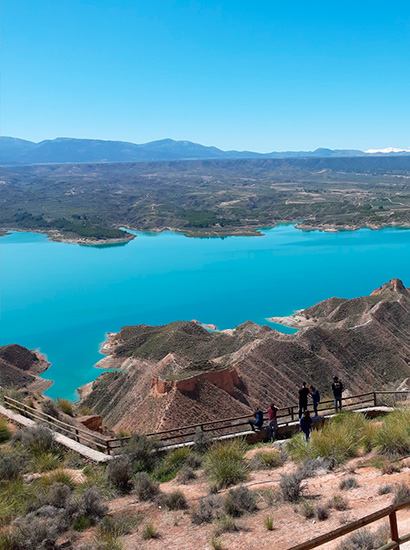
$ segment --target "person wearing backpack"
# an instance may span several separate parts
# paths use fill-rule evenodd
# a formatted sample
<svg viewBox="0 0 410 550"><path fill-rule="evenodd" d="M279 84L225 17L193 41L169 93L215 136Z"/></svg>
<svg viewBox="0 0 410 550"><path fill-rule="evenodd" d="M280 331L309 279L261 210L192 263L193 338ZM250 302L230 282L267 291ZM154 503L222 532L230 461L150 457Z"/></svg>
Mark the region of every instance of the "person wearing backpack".
<svg viewBox="0 0 410 550"><path fill-rule="evenodd" d="M332 389L334 397L335 410L337 412L342 410L342 393L344 390L342 382L341 382L337 376L333 377Z"/></svg>
<svg viewBox="0 0 410 550"><path fill-rule="evenodd" d="M313 404L314 413L314 417L318 417L318 405L320 402L320 395L318 390L312 385L310 385L309 389Z"/></svg>

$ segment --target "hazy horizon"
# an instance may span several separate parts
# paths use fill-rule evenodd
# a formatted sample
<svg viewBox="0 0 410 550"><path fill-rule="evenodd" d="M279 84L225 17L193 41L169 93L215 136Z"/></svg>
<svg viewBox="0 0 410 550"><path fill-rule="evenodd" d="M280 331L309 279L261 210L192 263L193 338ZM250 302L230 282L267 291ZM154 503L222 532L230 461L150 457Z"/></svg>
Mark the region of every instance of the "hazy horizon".
<svg viewBox="0 0 410 550"><path fill-rule="evenodd" d="M410 4L401 2L387 6L379 2L347 2L331 4L322 0L309 4L299 1L287 5L269 2L178 0L145 2L132 0L72 0L68 2L4 0L2 14L2 134L37 142L59 136L145 143L166 137L214 146L224 150L246 150L262 152L314 150L320 147L333 149L410 148L409 69L410 35Z"/></svg>

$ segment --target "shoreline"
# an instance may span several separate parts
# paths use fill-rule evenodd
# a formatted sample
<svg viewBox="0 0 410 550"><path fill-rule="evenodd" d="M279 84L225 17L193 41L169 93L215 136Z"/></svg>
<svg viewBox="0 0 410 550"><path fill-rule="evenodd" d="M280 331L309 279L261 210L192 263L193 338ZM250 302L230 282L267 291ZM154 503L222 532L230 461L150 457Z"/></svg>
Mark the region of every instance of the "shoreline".
<svg viewBox="0 0 410 550"><path fill-rule="evenodd" d="M346 231L357 231L361 229L380 230L391 228L397 229L410 230L410 224L407 225L391 223L383 225L375 224L352 225L348 224L343 225L339 225L324 223L320 223L313 225L306 224L305 221L285 220L270 225L262 226L249 226L237 227L230 231L206 230L192 230L167 226L158 228L158 227L147 229L136 229L126 225L121 225L127 235L123 237L114 239L95 239L84 237L70 237L62 233L56 229L42 230L31 228L4 227L0 228L0 238L9 235L13 232L22 232L45 234L49 240L53 242L61 242L69 244L76 244L86 246L125 244L131 241L137 237L133 232L142 233L152 233L159 234L167 231L183 235L188 238L215 238L238 237L260 237L264 236L263 229L273 229L280 225L292 225L297 229L304 232L317 231L321 231L325 233L340 233Z"/></svg>
<svg viewBox="0 0 410 550"><path fill-rule="evenodd" d="M114 239L95 239L83 237L69 237L55 229L44 230L25 228L8 228L0 228L0 238L12 234L13 232L22 233L36 233L45 235L52 242L58 242L70 244L76 244L86 246L107 245L128 243L138 236L124 231L130 236Z"/></svg>

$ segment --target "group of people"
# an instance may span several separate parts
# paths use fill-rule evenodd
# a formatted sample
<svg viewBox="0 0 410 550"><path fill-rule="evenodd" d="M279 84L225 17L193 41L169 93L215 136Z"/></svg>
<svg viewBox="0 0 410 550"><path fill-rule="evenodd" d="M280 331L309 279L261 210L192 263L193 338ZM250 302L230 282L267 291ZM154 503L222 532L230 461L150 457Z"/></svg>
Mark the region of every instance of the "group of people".
<svg viewBox="0 0 410 550"><path fill-rule="evenodd" d="M314 413L314 418L318 416L318 406L320 402L320 396L319 392L313 385L307 386L306 382L303 382L302 386L299 390L298 394L299 400L299 425L300 431L304 433L307 442L311 434L313 420L308 409L308 398L311 396ZM277 425L277 413L278 409L273 402L267 410L268 418L268 433L269 441L273 441L276 437ZM343 385L337 376L333 376L332 390L336 412L342 411L342 394L344 390ZM258 408L254 410L254 418L248 421L252 430L261 429L263 425L264 417L263 411Z"/></svg>

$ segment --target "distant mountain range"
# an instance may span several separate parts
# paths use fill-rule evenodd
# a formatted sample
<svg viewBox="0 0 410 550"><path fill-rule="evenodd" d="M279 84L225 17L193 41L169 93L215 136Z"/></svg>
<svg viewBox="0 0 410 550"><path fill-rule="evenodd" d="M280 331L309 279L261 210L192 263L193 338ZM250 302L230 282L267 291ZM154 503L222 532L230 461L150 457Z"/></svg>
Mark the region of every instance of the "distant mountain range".
<svg viewBox="0 0 410 550"><path fill-rule="evenodd" d="M333 150L325 148L320 148L313 151L305 151L273 152L264 154L246 151L224 151L215 147L202 145L187 141L177 141L170 139L165 139L142 144L136 144L128 142L70 138L57 138L53 140L45 140L38 143L11 137L0 137L0 164L78 163L85 162L140 162L186 160L225 159L291 158L332 157L352 157L373 155L392 156L410 155L410 150L389 148L377 150L371 149L367 151L355 150Z"/></svg>

